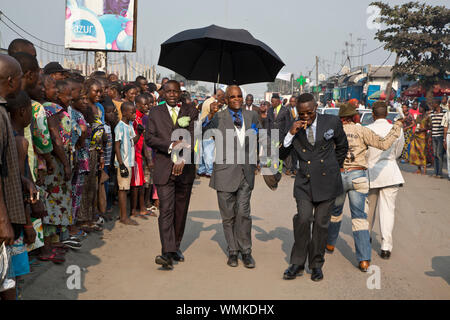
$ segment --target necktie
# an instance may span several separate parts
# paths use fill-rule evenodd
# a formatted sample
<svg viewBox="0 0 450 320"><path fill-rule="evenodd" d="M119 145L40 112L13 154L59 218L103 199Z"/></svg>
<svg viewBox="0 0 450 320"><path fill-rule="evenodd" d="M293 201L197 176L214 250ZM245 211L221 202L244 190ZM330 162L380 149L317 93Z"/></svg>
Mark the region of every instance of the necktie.
<svg viewBox="0 0 450 320"><path fill-rule="evenodd" d="M309 126L308 128L307 135L307 139L310 144L314 146L315 143L313 130L312 126Z"/></svg>
<svg viewBox="0 0 450 320"><path fill-rule="evenodd" d="M239 129L241 129L242 125L241 119L240 118L238 114L236 113L233 115L234 119L234 125Z"/></svg>
<svg viewBox="0 0 450 320"><path fill-rule="evenodd" d="M294 120L296 118L296 114L294 108L291 108L291 110L293 118Z"/></svg>
<svg viewBox="0 0 450 320"><path fill-rule="evenodd" d="M177 114L175 110L176 107L172 107L171 112L171 117L174 125L176 124L177 118Z"/></svg>

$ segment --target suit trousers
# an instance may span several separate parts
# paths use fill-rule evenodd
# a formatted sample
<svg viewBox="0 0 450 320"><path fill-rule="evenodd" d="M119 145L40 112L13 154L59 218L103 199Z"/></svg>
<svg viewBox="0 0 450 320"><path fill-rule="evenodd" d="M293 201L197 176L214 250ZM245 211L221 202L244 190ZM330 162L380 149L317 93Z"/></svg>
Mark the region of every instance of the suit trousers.
<svg viewBox="0 0 450 320"><path fill-rule="evenodd" d="M369 220L369 231L371 231L377 215L379 216L381 237L382 241L381 250L392 251L393 246L392 233L394 225L394 221L395 203L399 188L396 186L370 189L368 197L369 203L368 222Z"/></svg>
<svg viewBox="0 0 450 320"><path fill-rule="evenodd" d="M217 191L218 201L225 236L228 246L228 251L230 255L241 253L242 254L250 254L252 245L251 236L252 221L250 209L250 200L252 191L249 186L243 174L241 176L241 182L236 192L229 192Z"/></svg>
<svg viewBox="0 0 450 320"><path fill-rule="evenodd" d="M321 268L324 263L324 256L329 225L331 214L335 198L320 202L314 202L304 199L296 199L297 203L297 209L298 213L293 217L294 240L295 240L291 253L290 263L304 266L308 256L309 268ZM311 231L311 222L312 224L312 234Z"/></svg>
<svg viewBox="0 0 450 320"><path fill-rule="evenodd" d="M159 231L163 254L179 250L180 244L184 233L186 221L193 183L183 183L179 181L180 177L176 177L171 175L167 184L157 184L156 187L159 200L159 208L160 214L158 219Z"/></svg>

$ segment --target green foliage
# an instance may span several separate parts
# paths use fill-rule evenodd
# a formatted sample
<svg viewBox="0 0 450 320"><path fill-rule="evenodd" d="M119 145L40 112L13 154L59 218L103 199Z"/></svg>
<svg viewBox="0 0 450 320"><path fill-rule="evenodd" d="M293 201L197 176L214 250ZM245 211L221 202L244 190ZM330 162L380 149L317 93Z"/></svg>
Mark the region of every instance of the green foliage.
<svg viewBox="0 0 450 320"><path fill-rule="evenodd" d="M404 74L412 79L419 78L422 85L428 89L438 80L443 78L446 72L450 70L449 48L450 42L450 10L444 6L433 6L417 2L409 2L404 4L392 6L378 1L370 4L381 9L379 22L383 24L385 28L378 31L374 38L385 43L384 49L397 53L400 58L398 65L394 66L393 71L396 74Z"/></svg>

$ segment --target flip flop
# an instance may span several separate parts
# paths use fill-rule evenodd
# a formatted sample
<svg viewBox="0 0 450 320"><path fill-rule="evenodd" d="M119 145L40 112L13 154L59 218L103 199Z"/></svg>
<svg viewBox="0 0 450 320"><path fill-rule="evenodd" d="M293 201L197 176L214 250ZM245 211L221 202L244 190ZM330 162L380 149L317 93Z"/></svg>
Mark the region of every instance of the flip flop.
<svg viewBox="0 0 450 320"><path fill-rule="evenodd" d="M139 225L137 222L131 219L126 220L125 222L120 220L119 222L125 225L132 225L136 226Z"/></svg>
<svg viewBox="0 0 450 320"><path fill-rule="evenodd" d="M64 256L63 256L54 250L52 250L52 252L46 255L42 255L38 256L38 259L42 261L51 261L56 264L60 264L65 262L65 260Z"/></svg>

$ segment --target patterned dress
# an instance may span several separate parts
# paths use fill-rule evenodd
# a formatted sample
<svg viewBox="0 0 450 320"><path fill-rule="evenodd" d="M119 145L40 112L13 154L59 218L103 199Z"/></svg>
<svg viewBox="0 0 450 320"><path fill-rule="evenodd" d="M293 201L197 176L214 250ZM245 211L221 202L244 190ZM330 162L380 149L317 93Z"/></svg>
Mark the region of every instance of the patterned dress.
<svg viewBox="0 0 450 320"><path fill-rule="evenodd" d="M47 216L43 218L45 236L50 236L56 232L56 228L49 228L49 226L67 226L73 224L72 209L72 190L71 181L64 181L64 168L62 163L55 157L51 155L52 161L55 166L55 170L53 174L46 174L44 182L44 187L49 195L45 200L45 204L48 214ZM69 115L62 107L53 103L47 102L43 104L47 117L51 117L55 115L59 116L59 132L66 157L70 162L71 156L71 120Z"/></svg>
<svg viewBox="0 0 450 320"><path fill-rule="evenodd" d="M81 148L75 149L74 164L74 175L72 181L72 215L75 223L76 223L79 210L81 206L81 198L83 190L84 183L86 177L89 172L89 143L85 142ZM74 129L72 132L72 142L74 146L77 142L81 135L81 125L88 127L88 125L83 116L78 110L72 109L72 124Z"/></svg>
<svg viewBox="0 0 450 320"><path fill-rule="evenodd" d="M134 146L135 152L135 165L132 169L131 186L143 186L145 182L144 179L143 157L144 137L142 134L138 141ZM136 118L133 123L133 127L137 136L137 127L139 124L143 125L143 120L144 114L137 110L136 111Z"/></svg>
<svg viewBox="0 0 450 320"><path fill-rule="evenodd" d="M413 138L411 142L410 155L409 162L414 165L419 166L426 168L427 161L426 154L426 146L427 132L422 132L418 133L418 129L430 128L431 124L431 119L427 116L422 117L418 116L416 120L416 131Z"/></svg>
<svg viewBox="0 0 450 320"><path fill-rule="evenodd" d="M409 128L409 129L404 130L404 134L405 142L403 150L400 158L406 161L409 161L410 144L413 137L413 128ZM405 118L404 123L403 122L404 127L408 127L412 125L415 121L412 115L408 114Z"/></svg>
<svg viewBox="0 0 450 320"><path fill-rule="evenodd" d="M87 142L89 145L89 172L85 179L84 187L82 192L81 201L81 208L78 215L78 222L89 222L93 220L97 210L98 180L98 172L99 168L98 164L99 160L99 153L102 149L103 144L102 136L103 138L104 128L101 120L97 117L88 132L88 137Z"/></svg>

